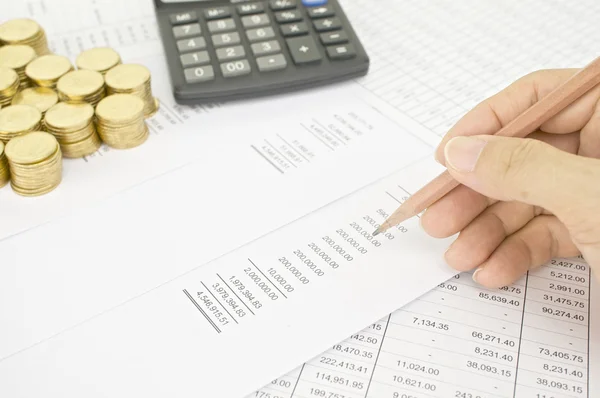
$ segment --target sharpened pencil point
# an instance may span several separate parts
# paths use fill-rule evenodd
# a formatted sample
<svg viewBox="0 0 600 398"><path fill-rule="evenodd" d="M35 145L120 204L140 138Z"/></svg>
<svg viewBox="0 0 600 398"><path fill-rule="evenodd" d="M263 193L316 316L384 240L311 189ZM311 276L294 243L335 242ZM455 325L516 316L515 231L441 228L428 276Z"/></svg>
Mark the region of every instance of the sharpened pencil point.
<svg viewBox="0 0 600 398"><path fill-rule="evenodd" d="M372 236L378 236L376 235L380 234L380 230L378 229L376 229L372 234Z"/></svg>

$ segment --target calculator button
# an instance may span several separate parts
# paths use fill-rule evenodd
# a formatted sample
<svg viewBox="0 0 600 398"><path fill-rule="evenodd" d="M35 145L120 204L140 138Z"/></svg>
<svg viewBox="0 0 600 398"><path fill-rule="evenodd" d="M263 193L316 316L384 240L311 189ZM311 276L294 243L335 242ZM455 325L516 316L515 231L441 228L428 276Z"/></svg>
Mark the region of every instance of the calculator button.
<svg viewBox="0 0 600 398"><path fill-rule="evenodd" d="M294 22L301 21L303 18L299 10L289 10L291 11L287 11L277 12L275 15L276 21L279 23Z"/></svg>
<svg viewBox="0 0 600 398"><path fill-rule="evenodd" d="M339 19L335 17L333 18L322 19L316 20L314 22L314 26L317 31L321 32L335 30L341 28L341 23Z"/></svg>
<svg viewBox="0 0 600 398"><path fill-rule="evenodd" d="M275 11L283 10L292 9L296 7L296 1L294 0L271 0L270 3L270 8Z"/></svg>
<svg viewBox="0 0 600 398"><path fill-rule="evenodd" d="M240 60L238 61L234 61L221 64L221 70L225 78L239 76L248 74L252 71L249 62L246 60Z"/></svg>
<svg viewBox="0 0 600 398"><path fill-rule="evenodd" d="M335 15L333 8L330 4L326 6L316 7L308 9L308 15L312 18L316 18L331 17Z"/></svg>
<svg viewBox="0 0 600 398"><path fill-rule="evenodd" d="M182 24L186 24L192 22L197 22L198 18L196 12L190 11L192 12L184 12L170 15L170 19L171 23L175 25Z"/></svg>
<svg viewBox="0 0 600 398"><path fill-rule="evenodd" d="M357 54L352 44L345 44L343 45L333 46L327 47L327 51L328 55L331 59L336 60L352 58Z"/></svg>
<svg viewBox="0 0 600 398"><path fill-rule="evenodd" d="M348 36L345 31L335 31L337 32L332 32L324 33L320 35L321 42L325 45L328 45L346 43L348 40Z"/></svg>
<svg viewBox="0 0 600 398"><path fill-rule="evenodd" d="M328 1L326 0L302 0L303 5L307 7L317 6L327 4Z"/></svg>
<svg viewBox="0 0 600 398"><path fill-rule="evenodd" d="M197 83L212 80L214 79L214 71L212 66L208 65L205 66L194 68L185 69L184 72L185 78L187 83Z"/></svg>
<svg viewBox="0 0 600 398"><path fill-rule="evenodd" d="M269 25L270 23L270 19L268 15L263 13L264 14L259 14L255 15L247 16L242 17L242 23L245 28L256 27L260 26Z"/></svg>
<svg viewBox="0 0 600 398"><path fill-rule="evenodd" d="M317 49L317 45L313 39L309 36L304 36L300 37L287 39L287 44L289 48L294 61L297 64L301 64L313 62L321 60L321 56Z"/></svg>
<svg viewBox="0 0 600 398"><path fill-rule="evenodd" d="M185 52L202 49L206 48L206 40L202 37L197 37L193 38L187 39L177 41L177 45L180 52Z"/></svg>
<svg viewBox="0 0 600 398"><path fill-rule="evenodd" d="M255 43L251 45L252 50L254 55L257 56L268 54L276 53L281 51L281 48L279 42L275 40L269 41L259 43Z"/></svg>
<svg viewBox="0 0 600 398"><path fill-rule="evenodd" d="M189 24L185 25L173 27L173 33L175 38L178 39L198 35L201 33L201 28L199 24Z"/></svg>
<svg viewBox="0 0 600 398"><path fill-rule="evenodd" d="M220 61L237 59L242 58L246 55L245 52L244 47L240 45L241 46L236 46L220 48L216 50L217 57Z"/></svg>
<svg viewBox="0 0 600 398"><path fill-rule="evenodd" d="M287 62L282 54L276 54L276 55L261 57L256 59L258 67L260 72L265 72L283 69L287 66Z"/></svg>
<svg viewBox="0 0 600 398"><path fill-rule="evenodd" d="M231 16L231 8L229 7L213 7L205 10L204 13L206 19L216 19L223 18Z"/></svg>
<svg viewBox="0 0 600 398"><path fill-rule="evenodd" d="M260 13L264 11L264 7L262 3L253 3L251 4L245 4L237 6L238 13L241 15L248 15L258 13Z"/></svg>
<svg viewBox="0 0 600 398"><path fill-rule="evenodd" d="M274 30L270 27L267 27L263 28L253 29L246 31L246 33L249 41L256 41L273 38L275 34Z"/></svg>
<svg viewBox="0 0 600 398"><path fill-rule="evenodd" d="M219 20L211 21L208 22L208 27L210 32L213 33L231 30L234 30L236 26L234 21L231 17L227 19L223 19Z"/></svg>
<svg viewBox="0 0 600 398"><path fill-rule="evenodd" d="M282 35L287 37L290 36L294 36L303 35L307 33L308 33L308 27L305 22L301 22L299 23L281 25L280 30L281 28Z"/></svg>
<svg viewBox="0 0 600 398"><path fill-rule="evenodd" d="M231 45L240 43L241 40L238 32L232 32L230 33L226 33L222 34L212 35L212 41L215 47Z"/></svg>
<svg viewBox="0 0 600 398"><path fill-rule="evenodd" d="M198 52L190 53L181 55L180 58L183 68L188 67L195 66L204 64L209 63L210 59L209 55L207 51L202 51Z"/></svg>

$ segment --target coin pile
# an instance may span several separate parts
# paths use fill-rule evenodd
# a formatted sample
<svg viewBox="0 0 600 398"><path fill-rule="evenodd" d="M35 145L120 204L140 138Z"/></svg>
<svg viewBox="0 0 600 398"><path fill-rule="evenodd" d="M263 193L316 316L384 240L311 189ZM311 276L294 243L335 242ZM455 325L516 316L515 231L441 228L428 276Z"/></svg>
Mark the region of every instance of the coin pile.
<svg viewBox="0 0 600 398"><path fill-rule="evenodd" d="M15 137L41 128L42 114L36 107L29 105L14 105L0 109L0 141L6 143Z"/></svg>
<svg viewBox="0 0 600 398"><path fill-rule="evenodd" d="M66 102L87 102L95 106L104 98L106 94L104 78L99 72L87 70L76 70L66 74L59 79L56 86L60 100Z"/></svg>
<svg viewBox="0 0 600 398"><path fill-rule="evenodd" d="M36 58L36 53L32 47L25 45L7 45L0 48L0 67L6 67L14 70L19 75L20 81L20 88L23 89L31 86L31 82L26 75L25 70L26 66L33 60Z"/></svg>
<svg viewBox="0 0 600 398"><path fill-rule="evenodd" d="M20 82L18 74L12 69L5 67L0 67L0 108L10 105L12 99L19 90Z"/></svg>
<svg viewBox="0 0 600 398"><path fill-rule="evenodd" d="M35 107L44 115L46 111L56 104L58 101L58 95L54 90L44 87L31 87L17 93L12 100L12 105L30 105Z"/></svg>
<svg viewBox="0 0 600 398"><path fill-rule="evenodd" d="M28 64L25 69L25 74L35 86L42 87L55 88L58 81L62 76L74 70L72 65L68 58L59 55L52 54L41 56L35 59Z"/></svg>
<svg viewBox="0 0 600 398"><path fill-rule="evenodd" d="M24 18L22 19L16 19L7 21L0 25L0 42L7 45L12 44L18 44L30 46L34 49L37 55L44 55L50 53L45 32L43 28L36 22L30 19Z"/></svg>
<svg viewBox="0 0 600 398"><path fill-rule="evenodd" d="M78 55L75 62L78 69L82 69L95 71L105 75L109 70L118 65L121 64L121 59L119 54L113 49L105 47L98 47L83 51L83 52Z"/></svg>
<svg viewBox="0 0 600 398"><path fill-rule="evenodd" d="M159 105L157 99L153 97L151 86L151 75L149 70L145 66L137 64L121 64L107 71L105 76L107 91L108 95L117 94L131 94L136 96L143 100L144 104L144 112L146 118L150 117L156 113Z"/></svg>
<svg viewBox="0 0 600 398"><path fill-rule="evenodd" d="M4 153L4 145L0 140L0 188L4 186L9 182L10 178L10 173L8 163L6 157Z"/></svg>
<svg viewBox="0 0 600 398"><path fill-rule="evenodd" d="M38 196L54 190L62 180L62 156L59 144L53 135L42 131L34 131L14 138L6 145L5 150L10 169L11 185L14 191L23 196Z"/></svg>
<svg viewBox="0 0 600 398"><path fill-rule="evenodd" d="M96 108L97 128L99 134L102 140L108 145L114 148L121 149L126 149L135 147L145 142L148 136L148 128L145 122L144 113L144 102L138 97L131 94L114 94L108 96L101 101Z"/></svg>
<svg viewBox="0 0 600 398"><path fill-rule="evenodd" d="M62 102L55 105L47 111L44 122L47 131L55 136L60 145L64 157L69 158L76 158L86 156L92 154L100 148L102 142L96 130L94 122L94 109L91 104L83 103L70 103Z"/></svg>

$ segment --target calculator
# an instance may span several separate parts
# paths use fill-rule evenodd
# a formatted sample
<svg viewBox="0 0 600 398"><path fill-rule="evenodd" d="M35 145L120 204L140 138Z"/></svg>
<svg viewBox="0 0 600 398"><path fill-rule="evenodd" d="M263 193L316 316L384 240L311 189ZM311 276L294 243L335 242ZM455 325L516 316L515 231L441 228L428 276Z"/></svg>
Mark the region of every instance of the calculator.
<svg viewBox="0 0 600 398"><path fill-rule="evenodd" d="M369 58L350 22L337 0L155 0L155 5L160 34L165 52L175 101L180 104L189 105L228 101L282 93L321 86L362 76L368 73Z"/></svg>

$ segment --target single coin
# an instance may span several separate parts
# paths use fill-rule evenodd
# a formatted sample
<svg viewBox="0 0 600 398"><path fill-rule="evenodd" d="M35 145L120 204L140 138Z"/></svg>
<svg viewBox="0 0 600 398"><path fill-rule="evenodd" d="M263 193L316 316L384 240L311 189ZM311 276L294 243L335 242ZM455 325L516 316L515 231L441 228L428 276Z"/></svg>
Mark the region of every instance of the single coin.
<svg viewBox="0 0 600 398"><path fill-rule="evenodd" d="M11 68L16 70L25 68L36 56L35 50L31 47L26 45L7 45L0 48L0 66Z"/></svg>
<svg viewBox="0 0 600 398"><path fill-rule="evenodd" d="M94 110L93 106L87 103L72 103L60 102L47 111L45 117L45 121L47 126L60 130L74 130L84 128L92 119L94 115Z"/></svg>
<svg viewBox="0 0 600 398"><path fill-rule="evenodd" d="M128 94L116 94L105 97L99 104L96 109L96 115L99 119L107 122L111 124L126 123L136 120L143 114L144 106L144 102L138 97Z"/></svg>
<svg viewBox="0 0 600 398"><path fill-rule="evenodd" d="M20 19L15 19L7 21L0 25L0 41L7 43L23 42L35 37L40 34L41 28L38 23L30 19L24 18Z"/></svg>
<svg viewBox="0 0 600 398"><path fill-rule="evenodd" d="M38 163L48 158L56 152L58 147L58 142L54 136L46 132L35 131L14 138L9 141L5 149L6 155L10 162L25 165L29 165Z"/></svg>
<svg viewBox="0 0 600 398"><path fill-rule="evenodd" d="M119 54L111 48L105 47L97 47L84 51L78 55L75 62L78 69L84 69L96 71L104 74L105 72L121 63L121 59Z"/></svg>
<svg viewBox="0 0 600 398"><path fill-rule="evenodd" d="M57 88L60 93L63 93L69 97L78 98L82 98L94 93L103 88L104 82L103 76L98 72L87 70L78 70L74 71L71 71L60 78L57 84Z"/></svg>
<svg viewBox="0 0 600 398"><path fill-rule="evenodd" d="M3 92L10 89L15 87L16 83L18 86L19 77L17 73L13 69L6 67L0 66L0 96L2 96Z"/></svg>
<svg viewBox="0 0 600 398"><path fill-rule="evenodd" d="M38 86L50 87L54 87L60 77L73 70L73 67L69 59L63 56L53 54L41 56L35 59L28 64L25 70L26 75Z"/></svg>
<svg viewBox="0 0 600 398"><path fill-rule="evenodd" d="M31 105L36 107L43 114L58 102L58 94L52 89L44 87L31 87L33 88L28 88L21 91L14 96L12 101L12 105Z"/></svg>
<svg viewBox="0 0 600 398"><path fill-rule="evenodd" d="M142 86L150 79L151 75L149 70L145 66L137 64L122 64L113 68L106 73L106 83L109 88L110 89L126 91Z"/></svg>
<svg viewBox="0 0 600 398"><path fill-rule="evenodd" d="M17 135L25 133L37 128L42 120L42 113L36 107L29 105L13 105L8 107L0 109L0 140L7 141Z"/></svg>

